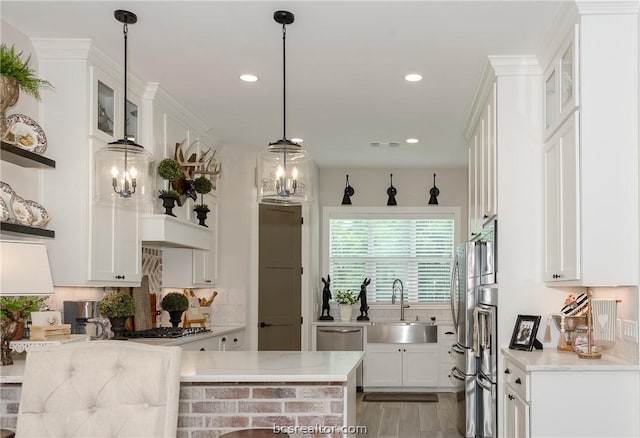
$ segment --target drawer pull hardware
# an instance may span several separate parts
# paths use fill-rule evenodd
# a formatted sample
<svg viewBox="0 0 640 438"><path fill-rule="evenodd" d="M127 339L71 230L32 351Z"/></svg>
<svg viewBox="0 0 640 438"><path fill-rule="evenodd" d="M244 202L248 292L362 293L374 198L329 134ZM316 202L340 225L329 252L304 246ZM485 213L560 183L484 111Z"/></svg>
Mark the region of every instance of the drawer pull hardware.
<svg viewBox="0 0 640 438"><path fill-rule="evenodd" d="M522 383L520 378L517 378L515 381L516 384L520 384Z"/></svg>
<svg viewBox="0 0 640 438"><path fill-rule="evenodd" d="M444 333L447 335L452 335L455 333L451 331L448 331Z"/></svg>

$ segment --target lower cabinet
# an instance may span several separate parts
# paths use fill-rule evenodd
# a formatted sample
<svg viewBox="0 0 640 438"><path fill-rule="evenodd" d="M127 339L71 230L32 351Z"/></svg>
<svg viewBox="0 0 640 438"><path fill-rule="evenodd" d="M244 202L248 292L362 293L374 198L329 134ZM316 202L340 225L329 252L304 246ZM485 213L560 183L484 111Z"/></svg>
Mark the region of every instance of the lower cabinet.
<svg viewBox="0 0 640 438"><path fill-rule="evenodd" d="M387 344L367 343L364 364L364 387L438 387L438 344Z"/></svg>
<svg viewBox="0 0 640 438"><path fill-rule="evenodd" d="M640 384L640 373L632 367L608 368L593 363L595 369L589 369L590 363L586 361L571 370L564 359L563 369L556 365L542 366L536 363L537 369L527 370L520 367L512 360L505 358L503 373L504 381L502 393L503 413L502 420L503 436L516 438L537 437L640 437L640 425L638 418L640 403L636 391L626 391L621 388L637 388ZM574 353L563 353L569 355Z"/></svg>
<svg viewBox="0 0 640 438"><path fill-rule="evenodd" d="M179 344L177 345L186 351L224 351L239 350L243 349L244 341L244 329L235 331L220 335L212 336L202 339L203 338L189 342Z"/></svg>
<svg viewBox="0 0 640 438"><path fill-rule="evenodd" d="M440 389L450 390L462 386L462 382L452 377L451 370L455 365L455 357L451 347L457 342L457 338L454 326L438 325L438 332L439 364L439 372L438 385Z"/></svg>

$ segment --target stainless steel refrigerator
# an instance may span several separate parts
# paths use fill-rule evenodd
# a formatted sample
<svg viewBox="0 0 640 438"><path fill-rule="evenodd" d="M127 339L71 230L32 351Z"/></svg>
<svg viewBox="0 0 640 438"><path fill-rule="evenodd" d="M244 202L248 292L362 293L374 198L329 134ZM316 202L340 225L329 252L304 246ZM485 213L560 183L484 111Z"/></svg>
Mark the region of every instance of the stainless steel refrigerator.
<svg viewBox="0 0 640 438"><path fill-rule="evenodd" d="M451 348L456 357L456 365L452 368L451 373L454 378L464 383L457 395L458 405L458 429L464 437L475 437L477 433L477 391L476 376L478 359L473 349L473 313L477 303L476 299L478 289L481 283L481 266L482 242L466 242L458 246L452 272L451 287L451 304L452 316L457 335L457 343Z"/></svg>

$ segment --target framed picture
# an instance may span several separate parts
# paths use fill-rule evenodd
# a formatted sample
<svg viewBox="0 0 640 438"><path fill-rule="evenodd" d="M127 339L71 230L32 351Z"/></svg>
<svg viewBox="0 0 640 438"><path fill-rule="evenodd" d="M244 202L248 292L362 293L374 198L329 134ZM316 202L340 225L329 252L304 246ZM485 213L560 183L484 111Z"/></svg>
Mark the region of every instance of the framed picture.
<svg viewBox="0 0 640 438"><path fill-rule="evenodd" d="M540 315L518 315L509 347L511 349L530 351L533 349L541 317Z"/></svg>

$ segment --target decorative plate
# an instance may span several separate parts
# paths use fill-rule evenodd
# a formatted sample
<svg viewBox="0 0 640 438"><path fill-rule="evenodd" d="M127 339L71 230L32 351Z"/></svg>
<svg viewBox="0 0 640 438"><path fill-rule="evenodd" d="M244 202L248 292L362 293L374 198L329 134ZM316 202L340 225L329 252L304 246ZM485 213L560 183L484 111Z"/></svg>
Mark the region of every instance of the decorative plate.
<svg viewBox="0 0 640 438"><path fill-rule="evenodd" d="M11 199L15 196L15 192L11 187L10 185L2 181L0 181L0 197L4 200L6 207L10 208L11 203Z"/></svg>
<svg viewBox="0 0 640 438"><path fill-rule="evenodd" d="M19 114L13 114L6 117L6 121L8 126L8 130L14 137L14 142L18 147L40 154L44 153L47 147L47 140L44 132L37 122L25 115Z"/></svg>
<svg viewBox="0 0 640 438"><path fill-rule="evenodd" d="M14 216L17 221L22 225L31 226L34 220L33 213L32 215L31 210L24 199L17 195L14 195L11 202L11 207Z"/></svg>
<svg viewBox="0 0 640 438"><path fill-rule="evenodd" d="M33 217L33 221L30 225L34 227L43 228L49 222L50 218L47 212L42 205L32 200L26 200L25 203L28 206Z"/></svg>
<svg viewBox="0 0 640 438"><path fill-rule="evenodd" d="M4 222L8 220L10 213L8 207L5 202L3 198L0 197L0 220Z"/></svg>

